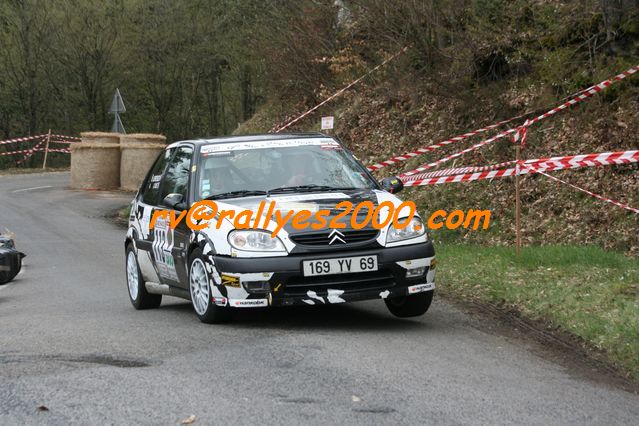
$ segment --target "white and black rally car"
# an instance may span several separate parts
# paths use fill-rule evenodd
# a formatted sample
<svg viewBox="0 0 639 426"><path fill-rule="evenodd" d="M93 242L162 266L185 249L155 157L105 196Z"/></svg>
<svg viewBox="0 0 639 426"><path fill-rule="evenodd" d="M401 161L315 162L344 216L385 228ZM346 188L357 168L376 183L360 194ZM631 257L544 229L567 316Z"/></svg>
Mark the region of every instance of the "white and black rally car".
<svg viewBox="0 0 639 426"><path fill-rule="evenodd" d="M279 211L306 209L311 211L328 210L332 218L341 212L335 207L341 201L377 206L382 203L399 206L402 201L390 192L401 190L401 182L393 177L378 183L362 164L336 139L320 133L271 134L182 141L169 145L152 167L133 201L125 244L127 281L130 300L136 309L157 308L164 294L191 300L195 311L201 321L211 323L228 320L236 309L272 306L333 304L360 300L383 299L392 314L402 317L422 315L427 311L433 298L435 267L434 249L417 214L405 229L396 229L391 225L376 230L370 225L354 230L348 216L344 218L345 228L296 229L289 221L273 239L270 234L278 224L273 220L263 229L236 229L232 220L224 218L195 232L184 219L172 229L168 219L158 219L150 230L150 221L157 210L172 210L179 214L200 200L214 200L220 210L257 211L262 201L275 201Z"/></svg>

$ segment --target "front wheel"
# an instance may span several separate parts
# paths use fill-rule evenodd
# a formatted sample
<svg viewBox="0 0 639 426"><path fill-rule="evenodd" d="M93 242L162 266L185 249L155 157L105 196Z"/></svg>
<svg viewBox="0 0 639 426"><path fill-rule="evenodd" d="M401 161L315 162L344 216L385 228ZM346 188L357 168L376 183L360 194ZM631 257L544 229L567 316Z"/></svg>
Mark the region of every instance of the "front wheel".
<svg viewBox="0 0 639 426"><path fill-rule="evenodd" d="M189 264L189 287L192 304L196 314L201 321L208 324L225 322L231 319L232 315L231 308L227 307L219 306L212 302L212 292L209 274L206 267L206 260L202 253L201 249L197 248L191 253Z"/></svg>
<svg viewBox="0 0 639 426"><path fill-rule="evenodd" d="M432 302L434 291L430 291L406 296L394 297L390 297L385 300L386 305L390 312L394 315L402 318L419 316L425 314L428 310Z"/></svg>
<svg viewBox="0 0 639 426"><path fill-rule="evenodd" d="M160 306L162 299L162 295L152 294L148 293L138 265L137 259L132 244L129 244L126 249L126 267L128 291L131 303L137 310L146 309L152 309Z"/></svg>

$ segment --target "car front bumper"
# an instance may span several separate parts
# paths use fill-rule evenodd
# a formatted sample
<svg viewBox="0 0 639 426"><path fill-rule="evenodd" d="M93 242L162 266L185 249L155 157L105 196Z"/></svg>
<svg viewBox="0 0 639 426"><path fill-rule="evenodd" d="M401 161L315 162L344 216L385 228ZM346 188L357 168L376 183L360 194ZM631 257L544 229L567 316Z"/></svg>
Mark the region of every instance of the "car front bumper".
<svg viewBox="0 0 639 426"><path fill-rule="evenodd" d="M432 243L428 242L403 246L361 250L299 254L282 257L242 258L213 255L212 259L221 278L220 282L223 298L218 298L214 301L221 305L236 307L250 307L327 304L402 296L432 290L436 287L434 282L435 268L435 255ZM302 261L376 255L378 260L378 270L373 272L361 272L308 277L303 276ZM248 291L248 282L263 281L268 283L266 291ZM406 271L413 267L424 267L424 273L418 276L407 278Z"/></svg>

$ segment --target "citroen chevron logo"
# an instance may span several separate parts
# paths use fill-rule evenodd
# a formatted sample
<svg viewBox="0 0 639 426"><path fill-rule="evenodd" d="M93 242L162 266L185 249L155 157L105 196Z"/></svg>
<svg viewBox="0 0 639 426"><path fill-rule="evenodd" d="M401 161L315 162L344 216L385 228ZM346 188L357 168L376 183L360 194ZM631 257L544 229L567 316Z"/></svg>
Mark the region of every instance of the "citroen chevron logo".
<svg viewBox="0 0 639 426"><path fill-rule="evenodd" d="M330 245L337 241L342 242L340 243L345 244L344 235L339 230L335 229L333 229L329 234L328 236L329 240L329 245Z"/></svg>

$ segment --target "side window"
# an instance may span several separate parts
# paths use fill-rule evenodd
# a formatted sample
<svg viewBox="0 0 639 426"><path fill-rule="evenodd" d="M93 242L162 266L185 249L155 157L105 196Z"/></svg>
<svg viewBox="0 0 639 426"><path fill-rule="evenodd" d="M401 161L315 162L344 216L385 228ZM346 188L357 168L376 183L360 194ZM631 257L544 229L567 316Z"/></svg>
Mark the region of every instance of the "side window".
<svg viewBox="0 0 639 426"><path fill-rule="evenodd" d="M160 187L160 183L167 163L174 151L173 149L163 151L158 157L146 178L141 191L143 202L150 205L158 205L158 195Z"/></svg>
<svg viewBox="0 0 639 426"><path fill-rule="evenodd" d="M179 148L169 163L166 173L161 186L161 191L160 200L164 199L168 194L177 193L183 195L185 201L187 198L191 161L193 153L193 148L184 146Z"/></svg>

